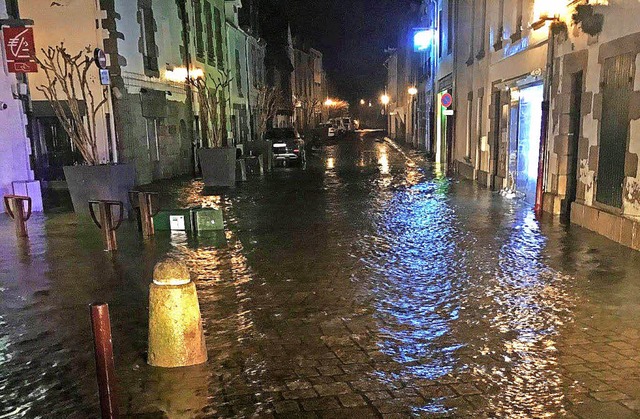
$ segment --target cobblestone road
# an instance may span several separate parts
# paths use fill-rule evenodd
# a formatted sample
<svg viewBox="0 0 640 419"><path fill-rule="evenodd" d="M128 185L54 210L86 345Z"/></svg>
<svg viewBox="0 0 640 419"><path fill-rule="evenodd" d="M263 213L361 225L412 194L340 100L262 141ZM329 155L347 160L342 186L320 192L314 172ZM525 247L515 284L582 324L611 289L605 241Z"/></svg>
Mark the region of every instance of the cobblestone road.
<svg viewBox="0 0 640 419"><path fill-rule="evenodd" d="M212 204L225 207L228 227L227 235L210 237L158 234L153 240L142 242L132 225L125 225L119 234L120 251L113 259L101 251L100 239L91 225L67 213L34 218L29 241L16 243L7 218L0 217L0 417L97 417L98 411L87 304L98 299L111 303L120 401L124 412L133 417L488 417L549 417L614 418L640 417L640 263L637 254L584 230L549 220L537 221L526 205L442 176L419 156L369 136L344 140L310 156L307 169L281 169L264 179L252 179L224 198L203 195L199 182L175 181L152 186L164 192L165 205ZM187 261L198 285L210 360L203 366L174 370L153 369L145 364L147 287L154 262L169 254Z"/></svg>

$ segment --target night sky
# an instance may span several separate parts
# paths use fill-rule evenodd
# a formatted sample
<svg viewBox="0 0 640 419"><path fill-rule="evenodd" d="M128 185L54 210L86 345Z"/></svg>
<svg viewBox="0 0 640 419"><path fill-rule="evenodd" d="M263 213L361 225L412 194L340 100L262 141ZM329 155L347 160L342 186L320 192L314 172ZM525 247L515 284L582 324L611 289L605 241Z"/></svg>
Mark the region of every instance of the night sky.
<svg viewBox="0 0 640 419"><path fill-rule="evenodd" d="M373 99L383 90L386 76L386 70L383 65L385 58L384 48L394 47L398 36L399 24L408 13L411 0L281 0L289 17L294 35L299 34L313 46L324 53L325 66L335 91L330 93L353 102L362 97Z"/></svg>

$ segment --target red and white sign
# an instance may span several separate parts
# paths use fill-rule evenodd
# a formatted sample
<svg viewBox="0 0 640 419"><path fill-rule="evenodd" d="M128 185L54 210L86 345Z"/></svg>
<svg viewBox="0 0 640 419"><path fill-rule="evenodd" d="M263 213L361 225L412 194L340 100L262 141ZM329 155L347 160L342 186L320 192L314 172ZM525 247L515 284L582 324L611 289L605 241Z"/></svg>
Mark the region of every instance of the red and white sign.
<svg viewBox="0 0 640 419"><path fill-rule="evenodd" d="M7 61L8 71L12 73L29 73L38 71L38 67L35 59L36 53L34 41L33 28L29 27L3 27L2 30L4 42L5 53Z"/></svg>
<svg viewBox="0 0 640 419"><path fill-rule="evenodd" d="M451 94L447 93L446 93L442 95L441 100L441 105L446 108L449 108L453 103L453 99Z"/></svg>

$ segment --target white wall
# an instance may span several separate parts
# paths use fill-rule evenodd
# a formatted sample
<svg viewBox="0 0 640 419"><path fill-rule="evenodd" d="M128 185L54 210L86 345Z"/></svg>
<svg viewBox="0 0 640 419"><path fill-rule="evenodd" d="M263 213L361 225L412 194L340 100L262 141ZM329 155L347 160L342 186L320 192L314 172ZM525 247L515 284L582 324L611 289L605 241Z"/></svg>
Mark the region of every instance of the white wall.
<svg viewBox="0 0 640 419"><path fill-rule="evenodd" d="M19 181L30 181L34 179L33 174L30 168L29 157L31 150L29 140L26 135L26 127L27 121L21 101L14 98L14 94L17 90L18 82L15 75L7 72L6 60L3 47L0 56L0 108L6 103L7 109L0 109L0 198L6 194L14 194L12 182ZM34 209L41 212L42 208L39 188L36 184L33 191ZM5 0L0 0L0 19L7 19ZM0 212L4 212L4 204L0 208Z"/></svg>

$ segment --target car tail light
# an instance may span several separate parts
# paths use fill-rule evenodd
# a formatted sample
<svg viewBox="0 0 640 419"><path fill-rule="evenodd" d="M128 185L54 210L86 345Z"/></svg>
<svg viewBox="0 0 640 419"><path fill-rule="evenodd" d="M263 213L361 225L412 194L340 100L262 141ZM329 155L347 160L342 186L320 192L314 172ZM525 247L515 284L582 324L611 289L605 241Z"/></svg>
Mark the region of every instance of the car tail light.
<svg viewBox="0 0 640 419"><path fill-rule="evenodd" d="M298 153L299 151L299 149L294 149L293 151L294 153Z"/></svg>

